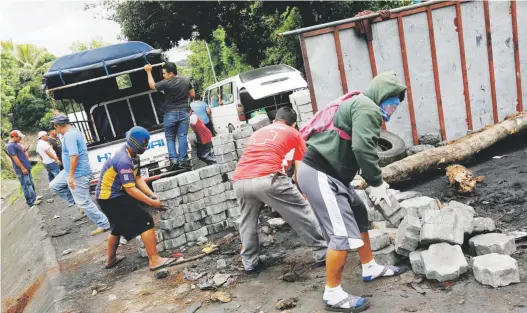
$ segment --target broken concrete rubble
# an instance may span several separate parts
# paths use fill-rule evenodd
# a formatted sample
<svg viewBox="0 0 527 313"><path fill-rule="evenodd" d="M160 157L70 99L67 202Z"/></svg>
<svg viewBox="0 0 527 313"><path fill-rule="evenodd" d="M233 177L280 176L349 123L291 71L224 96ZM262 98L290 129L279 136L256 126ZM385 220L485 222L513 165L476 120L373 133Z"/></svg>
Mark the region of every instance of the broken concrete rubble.
<svg viewBox="0 0 527 313"><path fill-rule="evenodd" d="M422 218L425 211L430 211L439 210L439 208L437 200L429 197L423 196L425 197L416 197L409 199L405 200L400 203L401 207L405 208L408 215L411 215L420 218Z"/></svg>
<svg viewBox="0 0 527 313"><path fill-rule="evenodd" d="M465 234L472 234L472 224L473 218L475 214L475 210L472 207L456 201L450 201L447 208L455 211L458 216L458 220L461 225L463 229Z"/></svg>
<svg viewBox="0 0 527 313"><path fill-rule="evenodd" d="M468 264L459 245L451 245L447 243L432 244L426 251L421 252L421 259L424 267L424 271L427 279L435 279L441 282L457 279L461 275L468 271Z"/></svg>
<svg viewBox="0 0 527 313"><path fill-rule="evenodd" d="M490 233L476 236L470 239L469 242L470 254L477 256L488 254L495 253L506 255L510 255L516 251L515 241L513 237L498 233Z"/></svg>
<svg viewBox="0 0 527 313"><path fill-rule="evenodd" d="M406 216L401 223L397 231L395 239L395 249L398 254L406 256L409 256L410 252L414 251L417 247L419 243L419 236L421 229L421 223L419 219L413 216Z"/></svg>
<svg viewBox="0 0 527 313"><path fill-rule="evenodd" d="M419 250L413 251L409 254L409 258L413 273L419 275L425 275L425 272L423 263L421 257L421 253L425 250L421 249L417 249Z"/></svg>
<svg viewBox="0 0 527 313"><path fill-rule="evenodd" d="M370 239L371 247L372 251L378 251L386 247L390 244L390 239L388 234L382 230L377 229L373 229L368 231Z"/></svg>
<svg viewBox="0 0 527 313"><path fill-rule="evenodd" d="M493 232L497 229L494 222L491 218L477 217L472 220L472 226L471 224L472 231L472 235L487 233Z"/></svg>
<svg viewBox="0 0 527 313"><path fill-rule="evenodd" d="M506 286L512 283L520 283L520 278L518 266L516 260L507 255L502 255L494 253L486 254L487 255L478 256L473 259L473 270L475 278L477 281L485 285L489 285L493 287L497 287Z"/></svg>
<svg viewBox="0 0 527 313"><path fill-rule="evenodd" d="M425 244L430 244L444 242L461 245L464 241L464 230L462 226L459 222L458 214L452 209L444 209L436 211L425 211L423 217L423 223L420 236L420 243Z"/></svg>
<svg viewBox="0 0 527 313"><path fill-rule="evenodd" d="M388 196L390 200L390 206L385 200L381 200L378 205L374 205L375 209L381 213L385 220L397 227L400 223L403 218L407 215L406 210L402 207L400 205L393 194L394 193L389 193Z"/></svg>
<svg viewBox="0 0 527 313"><path fill-rule="evenodd" d="M395 252L395 246L391 245L377 251L373 251L373 253L375 260L377 264L386 265L394 265L396 264L398 260L397 256Z"/></svg>

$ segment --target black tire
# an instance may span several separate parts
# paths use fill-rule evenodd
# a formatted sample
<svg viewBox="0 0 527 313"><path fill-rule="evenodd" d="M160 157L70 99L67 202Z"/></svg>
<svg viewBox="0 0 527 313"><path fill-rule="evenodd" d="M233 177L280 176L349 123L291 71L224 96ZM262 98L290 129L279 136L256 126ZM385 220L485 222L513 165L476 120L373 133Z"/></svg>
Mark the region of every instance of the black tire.
<svg viewBox="0 0 527 313"><path fill-rule="evenodd" d="M229 133L232 133L235 129L235 128L231 123L230 125L229 123L228 128Z"/></svg>
<svg viewBox="0 0 527 313"><path fill-rule="evenodd" d="M396 135L388 131L381 130L380 136L377 148L379 157L379 162L380 166L385 166L396 161L406 157L406 145L403 139Z"/></svg>

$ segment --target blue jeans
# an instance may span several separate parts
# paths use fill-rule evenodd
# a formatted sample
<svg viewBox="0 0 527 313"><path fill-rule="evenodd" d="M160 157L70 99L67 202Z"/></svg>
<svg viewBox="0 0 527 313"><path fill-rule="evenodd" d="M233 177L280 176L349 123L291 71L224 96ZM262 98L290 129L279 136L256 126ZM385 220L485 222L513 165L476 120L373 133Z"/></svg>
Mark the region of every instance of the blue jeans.
<svg viewBox="0 0 527 313"><path fill-rule="evenodd" d="M87 175L74 178L75 189L71 189L68 183L68 175L63 169L53 180L48 186L54 191L64 200L69 204L75 203L79 208L83 209L85 213L90 220L101 228L106 229L110 228L109 222L107 218L98 208L91 198L89 191L89 184L91 179L91 175Z"/></svg>
<svg viewBox="0 0 527 313"><path fill-rule="evenodd" d="M166 112L164 116L164 127L165 135L167 142L167 147L170 161L173 163L185 161L187 158L187 154L188 146L187 137L189 125L189 111L172 111L170 112ZM179 151L176 151L176 139L177 137L178 145Z"/></svg>
<svg viewBox="0 0 527 313"><path fill-rule="evenodd" d="M21 184L22 190L26 200L26 202L30 207L33 206L33 205L36 200L36 193L32 175L30 171L29 170L29 174L25 175L21 173L16 173L17 176Z"/></svg>
<svg viewBox="0 0 527 313"><path fill-rule="evenodd" d="M59 163L53 162L52 163L46 164L44 164L45 167L48 173L48 179L50 183L60 172L60 168L58 164Z"/></svg>

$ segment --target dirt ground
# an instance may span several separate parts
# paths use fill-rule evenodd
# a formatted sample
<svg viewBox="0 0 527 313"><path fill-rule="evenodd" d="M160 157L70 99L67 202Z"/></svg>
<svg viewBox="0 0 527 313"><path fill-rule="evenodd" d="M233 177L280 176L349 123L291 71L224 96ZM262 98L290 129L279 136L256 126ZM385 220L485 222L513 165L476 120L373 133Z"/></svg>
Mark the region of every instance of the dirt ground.
<svg viewBox="0 0 527 313"><path fill-rule="evenodd" d="M291 312L323 312L322 296L325 276L324 268L313 267L310 250L302 246L297 235L287 226L272 234L274 243L262 248L261 253L269 257L265 270L256 277L246 275L239 269L241 265L238 254L240 242L236 236L231 243L219 245L219 251L200 260L169 268L170 275L164 279L156 279L153 273L148 271L147 260L138 255L135 240L119 248L119 253L127 258L115 269L105 270L106 234L90 237L89 232L95 228L86 217L82 219L77 209L67 207L57 196L53 197L48 191L44 199L54 199L53 203L43 202L41 210L45 216L45 226L50 236L56 235L66 229L69 233L52 239L59 262L66 294L64 301L72 309L68 312L96 313L169 312L185 312L192 305L201 302L203 306L196 312L279 312L274 307L278 300L290 297L299 297L298 305ZM480 285L470 273L456 281L442 284L426 281L420 284L427 294L421 295L408 284L413 279L408 273L400 277L383 279L370 283L361 282L358 255L351 253L345 270L343 287L351 293L371 298L372 306L367 312L472 312L476 313L495 312L527 312L527 251L524 247L513 255L518 261L522 283L495 289ZM443 170L392 187L404 190L417 190L425 195L438 198L443 202L453 199L472 205L479 216L492 217L501 231L527 230L527 136L517 136L499 144L465 164L474 171L474 175L485 175L485 181L479 184L473 195L460 196L452 193ZM232 274L233 278L229 286L218 289L232 294L232 301L228 303L210 302L211 291L200 291L195 282L186 280L183 275L184 268L197 273L206 272L211 275L219 272ZM294 282L286 282L280 277L293 269L299 275ZM198 246L179 251L187 257L199 252ZM225 259L227 268L217 270L217 259ZM45 190L45 172L38 184L40 190ZM268 210L261 218L262 226L271 214ZM72 250L71 254L62 255L67 248ZM214 237L219 238L229 233L222 233ZM493 156L505 156L497 160Z"/></svg>

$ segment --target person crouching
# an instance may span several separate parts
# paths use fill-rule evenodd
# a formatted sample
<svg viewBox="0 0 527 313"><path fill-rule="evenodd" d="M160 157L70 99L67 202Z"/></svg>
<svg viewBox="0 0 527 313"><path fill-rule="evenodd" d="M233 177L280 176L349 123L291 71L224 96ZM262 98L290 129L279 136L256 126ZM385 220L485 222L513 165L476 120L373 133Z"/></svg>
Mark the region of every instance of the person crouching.
<svg viewBox="0 0 527 313"><path fill-rule="evenodd" d="M161 202L138 173L139 169L139 155L146 151L150 137L148 132L144 127L134 126L126 135L126 144L106 161L101 171L96 191L96 198L101 210L107 217L110 223L111 231L108 240L108 256L106 264L106 269L112 268L124 259L115 255L122 235L128 241L139 235L144 243L149 260L149 267L151 271L166 267L174 263L176 259L170 258L161 258L157 252L153 218L148 211L147 206L163 210Z"/></svg>

